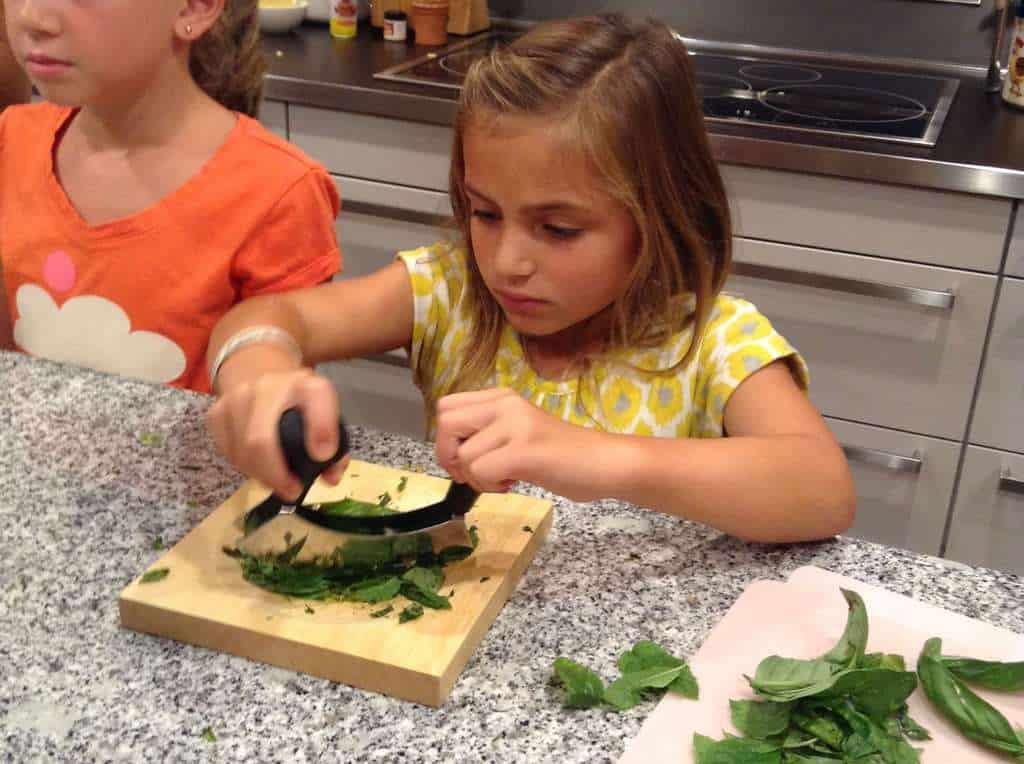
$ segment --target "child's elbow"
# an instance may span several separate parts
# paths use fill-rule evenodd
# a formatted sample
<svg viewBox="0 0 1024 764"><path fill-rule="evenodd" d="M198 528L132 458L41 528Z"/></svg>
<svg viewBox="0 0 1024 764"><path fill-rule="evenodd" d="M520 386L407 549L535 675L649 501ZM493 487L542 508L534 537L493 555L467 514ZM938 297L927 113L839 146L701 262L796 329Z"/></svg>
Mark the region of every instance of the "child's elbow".
<svg viewBox="0 0 1024 764"><path fill-rule="evenodd" d="M821 515L825 520L825 527L821 537L825 538L843 534L851 528L855 519L857 502L856 489L848 468L844 460L835 477L826 483L826 494L822 498L822 508Z"/></svg>

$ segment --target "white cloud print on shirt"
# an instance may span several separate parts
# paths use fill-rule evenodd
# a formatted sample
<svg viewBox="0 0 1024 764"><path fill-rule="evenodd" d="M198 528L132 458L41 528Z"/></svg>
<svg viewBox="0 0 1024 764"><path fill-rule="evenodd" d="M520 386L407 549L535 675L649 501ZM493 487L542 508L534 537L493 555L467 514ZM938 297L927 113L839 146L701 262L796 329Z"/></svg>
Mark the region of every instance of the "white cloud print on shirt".
<svg viewBox="0 0 1024 764"><path fill-rule="evenodd" d="M14 327L14 338L17 345L32 355L158 383L169 383L183 374L186 367L186 354L175 342L157 333L142 331L132 331L129 317L119 305L103 297L88 295L74 297L59 306L45 289L33 284L25 284L16 293L18 317Z"/></svg>

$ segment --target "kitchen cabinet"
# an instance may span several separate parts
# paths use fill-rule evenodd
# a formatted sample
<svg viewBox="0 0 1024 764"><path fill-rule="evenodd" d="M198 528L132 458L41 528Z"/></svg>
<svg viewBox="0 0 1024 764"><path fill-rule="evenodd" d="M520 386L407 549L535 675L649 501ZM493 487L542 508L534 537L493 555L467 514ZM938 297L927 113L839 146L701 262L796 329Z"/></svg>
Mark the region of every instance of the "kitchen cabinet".
<svg viewBox="0 0 1024 764"><path fill-rule="evenodd" d="M969 440L975 444L1024 453L1024 279L1006 278L1002 285L996 314L992 325L987 355L979 389L975 413Z"/></svg>
<svg viewBox="0 0 1024 764"><path fill-rule="evenodd" d="M955 506L953 513L946 553L949 558L973 565L986 566L1024 575L1024 456L973 445L967 448Z"/></svg>
<svg viewBox="0 0 1024 764"><path fill-rule="evenodd" d="M288 107L284 102L269 100L264 100L260 107L259 120L264 127L286 140L288 139L288 115L287 111Z"/></svg>
<svg viewBox="0 0 1024 764"><path fill-rule="evenodd" d="M337 222L337 231L344 259L344 270L337 278L348 279L369 274L391 263L397 251L429 245L446 235L439 223L452 214L446 194L347 177L334 176L334 180L342 197L342 211ZM322 364L318 370L330 379L338 391L347 421L356 425L365 425L421 439L425 436L425 421L422 397L413 382L405 350L396 351L366 359Z"/></svg>
<svg viewBox="0 0 1024 764"><path fill-rule="evenodd" d="M996 284L996 276L749 239L735 239L735 274L727 283L726 290L751 300L806 357L811 371L811 397L823 413L842 418L956 440L963 438Z"/></svg>
<svg viewBox="0 0 1024 764"><path fill-rule="evenodd" d="M1005 271L1007 275L1024 278L1024 206L1018 202L1018 207L1015 220L1014 233L1010 243Z"/></svg>
<svg viewBox="0 0 1024 764"><path fill-rule="evenodd" d="M854 524L847 535L938 556L952 494L960 445L953 442L827 418L826 422L846 452L857 491L857 512Z"/></svg>
<svg viewBox="0 0 1024 764"><path fill-rule="evenodd" d="M722 169L734 214L735 233L741 236L952 267L992 272L998 271L1012 206L1009 200L872 183L837 178L723 164Z"/></svg>

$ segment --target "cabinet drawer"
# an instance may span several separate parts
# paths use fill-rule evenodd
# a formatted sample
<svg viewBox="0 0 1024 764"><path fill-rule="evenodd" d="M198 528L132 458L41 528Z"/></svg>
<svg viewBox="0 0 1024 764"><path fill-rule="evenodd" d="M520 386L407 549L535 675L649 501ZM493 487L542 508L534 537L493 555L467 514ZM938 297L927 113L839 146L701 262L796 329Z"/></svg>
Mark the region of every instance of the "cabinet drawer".
<svg viewBox="0 0 1024 764"><path fill-rule="evenodd" d="M963 438L997 277L934 267L743 239L736 240L736 272L725 288L754 302L807 359L811 372L811 397L823 414L956 440Z"/></svg>
<svg viewBox="0 0 1024 764"><path fill-rule="evenodd" d="M452 214L447 194L356 179L335 176L334 180L342 199L342 210L337 223L338 238L344 258L343 278L366 275L390 264L398 251L432 244L446 236L446 231L440 224Z"/></svg>
<svg viewBox="0 0 1024 764"><path fill-rule="evenodd" d="M289 109L289 124L291 140L313 158L322 163L333 173L366 179L447 191L451 148L453 132L451 128L359 114L292 105Z"/></svg>
<svg viewBox="0 0 1024 764"><path fill-rule="evenodd" d="M975 446L968 446L952 519L946 554L949 558L970 564L997 568L1024 576L1024 456L1016 455Z"/></svg>
<svg viewBox="0 0 1024 764"><path fill-rule="evenodd" d="M828 425L846 452L857 490L857 515L853 526L847 535L938 556L949 508L960 445L935 439L852 423L826 419Z"/></svg>
<svg viewBox="0 0 1024 764"><path fill-rule="evenodd" d="M1010 244L1005 272L1009 275L1017 277L1024 278L1024 207L1018 203L1013 237Z"/></svg>
<svg viewBox="0 0 1024 764"><path fill-rule="evenodd" d="M1003 284L990 338L989 347L981 382L971 434L970 441L986 446L1024 453L1024 280L1006 278Z"/></svg>
<svg viewBox="0 0 1024 764"><path fill-rule="evenodd" d="M955 267L994 272L999 268L1012 202L963 194L916 189L820 176L731 165L722 167L735 216L737 235Z"/></svg>
<svg viewBox="0 0 1024 764"><path fill-rule="evenodd" d="M383 431L396 433L423 440L426 430L423 399L413 383L410 369L396 364L404 362L404 351L400 360L397 356L395 365L372 360L354 359L349 361L325 363L318 366L317 371L331 380L339 395L342 412L347 422L354 425L372 427Z"/></svg>
<svg viewBox="0 0 1024 764"><path fill-rule="evenodd" d="M287 111L288 107L285 102L265 100L260 104L259 120L264 127L288 141Z"/></svg>

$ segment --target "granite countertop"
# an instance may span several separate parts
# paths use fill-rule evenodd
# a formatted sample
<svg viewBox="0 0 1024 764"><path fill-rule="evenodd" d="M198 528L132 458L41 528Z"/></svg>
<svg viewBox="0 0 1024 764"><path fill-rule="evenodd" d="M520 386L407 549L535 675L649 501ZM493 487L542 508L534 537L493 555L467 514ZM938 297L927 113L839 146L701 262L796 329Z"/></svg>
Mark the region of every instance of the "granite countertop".
<svg viewBox="0 0 1024 764"><path fill-rule="evenodd" d="M984 74L960 77L960 87L935 147L786 131L763 126L708 123L713 150L722 162L1011 198L1024 197L1024 113L1003 104L999 95L984 92ZM412 44L382 41L381 33L364 22L356 39L333 40L325 25L309 22L289 34L265 36L263 43L269 68L266 86L266 97L304 105L451 126L455 115L457 92L444 88L374 79L374 73L437 50Z"/></svg>
<svg viewBox="0 0 1024 764"><path fill-rule="evenodd" d="M555 497L556 521L550 536L466 667L444 707L433 709L119 628L117 597L122 588L161 554L150 547L156 535L173 544L232 493L242 480L215 455L204 430L205 397L0 352L0 518L0 761L344 761L603 762L616 760L652 708L649 703L624 714L564 711L549 680L555 656L570 655L610 678L618 654L641 638L654 639L679 655L692 655L748 583L759 578L779 578L810 562L1024 634L1024 581L1012 575L961 566L874 544L845 540L785 547L747 545L702 527L611 501L580 505ZM437 473L429 444L379 432L354 431L356 457L396 465L417 464ZM200 735L208 725L219 739L209 744ZM146 433L160 433L160 443L143 445Z"/></svg>

